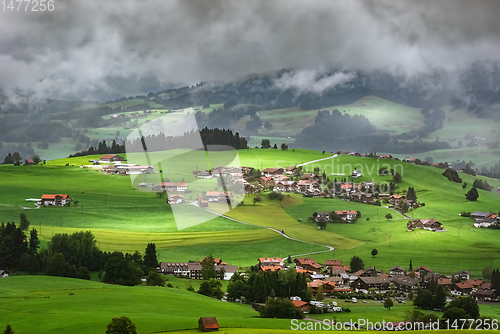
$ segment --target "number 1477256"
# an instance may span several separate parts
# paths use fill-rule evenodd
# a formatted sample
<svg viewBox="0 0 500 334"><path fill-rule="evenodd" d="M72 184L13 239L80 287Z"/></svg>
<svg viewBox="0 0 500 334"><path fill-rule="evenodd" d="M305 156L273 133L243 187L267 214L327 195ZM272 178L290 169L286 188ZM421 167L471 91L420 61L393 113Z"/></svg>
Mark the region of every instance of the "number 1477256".
<svg viewBox="0 0 500 334"><path fill-rule="evenodd" d="M54 0L0 0L0 7L2 11L27 11L34 12L55 11L55 4Z"/></svg>

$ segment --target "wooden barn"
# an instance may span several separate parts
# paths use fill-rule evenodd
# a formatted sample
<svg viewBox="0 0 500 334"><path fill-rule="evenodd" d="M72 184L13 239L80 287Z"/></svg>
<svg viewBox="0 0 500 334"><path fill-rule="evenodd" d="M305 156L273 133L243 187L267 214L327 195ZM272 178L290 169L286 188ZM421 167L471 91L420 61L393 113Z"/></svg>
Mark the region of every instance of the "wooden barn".
<svg viewBox="0 0 500 334"><path fill-rule="evenodd" d="M199 322L198 320L199 325L198 327L200 331L205 332L218 331L219 327L216 317L200 317Z"/></svg>

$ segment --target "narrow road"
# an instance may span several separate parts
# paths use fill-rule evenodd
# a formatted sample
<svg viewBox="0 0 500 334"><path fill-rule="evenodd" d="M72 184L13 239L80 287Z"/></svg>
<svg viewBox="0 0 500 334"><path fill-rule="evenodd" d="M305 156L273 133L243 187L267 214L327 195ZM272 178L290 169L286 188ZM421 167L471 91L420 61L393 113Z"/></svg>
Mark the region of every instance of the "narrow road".
<svg viewBox="0 0 500 334"><path fill-rule="evenodd" d="M309 164L316 162L325 160L332 159L338 156L338 154L335 154L335 155L325 158L315 160L300 164L296 165L297 167Z"/></svg>
<svg viewBox="0 0 500 334"><path fill-rule="evenodd" d="M334 247L326 245L311 242L297 239L291 237L274 228L247 223L222 214L216 212L208 209L203 209L214 214L225 218L242 224L248 225L255 226L268 229L275 232L288 239L295 241L324 247L329 248L327 249L328 250L305 253L303 254L291 255L292 259L294 257L300 257L308 255L317 254L327 252L334 250ZM193 205L198 207L200 206L196 203L190 203Z"/></svg>

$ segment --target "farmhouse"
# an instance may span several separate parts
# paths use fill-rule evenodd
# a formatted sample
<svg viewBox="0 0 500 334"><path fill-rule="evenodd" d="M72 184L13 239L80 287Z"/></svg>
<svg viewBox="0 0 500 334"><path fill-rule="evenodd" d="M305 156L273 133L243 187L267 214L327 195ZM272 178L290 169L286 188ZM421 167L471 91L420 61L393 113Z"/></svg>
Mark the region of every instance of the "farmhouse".
<svg viewBox="0 0 500 334"><path fill-rule="evenodd" d="M335 210L334 212L341 217L342 220L345 221L351 220L357 217L357 212L353 210Z"/></svg>
<svg viewBox="0 0 500 334"><path fill-rule="evenodd" d="M418 278L423 277L429 273L430 273L434 272L430 269L424 266L421 266L414 270L415 276L416 277Z"/></svg>
<svg viewBox="0 0 500 334"><path fill-rule="evenodd" d="M419 283L418 279L405 276L399 276L393 280L394 287L400 292L408 292L418 287Z"/></svg>
<svg viewBox="0 0 500 334"><path fill-rule="evenodd" d="M405 196L401 195L397 195L395 194L390 196L391 205L394 206L398 206L400 202L405 200Z"/></svg>
<svg viewBox="0 0 500 334"><path fill-rule="evenodd" d="M360 177L361 175L361 171L357 169L356 169L352 172L351 177L356 178Z"/></svg>
<svg viewBox="0 0 500 334"><path fill-rule="evenodd" d="M118 155L109 154L109 155L102 156L99 160L101 161L112 162L118 161L122 161L126 160L122 157Z"/></svg>
<svg viewBox="0 0 500 334"><path fill-rule="evenodd" d="M493 218L493 215L491 218L481 219L476 219L474 223L474 227L479 228L487 228L498 225L500 224L500 217L497 217Z"/></svg>
<svg viewBox="0 0 500 334"><path fill-rule="evenodd" d="M368 291L370 288L374 288L379 292L385 291L389 290L389 286L391 282L389 277L358 277L357 281L356 281L358 284L358 288Z"/></svg>
<svg viewBox="0 0 500 334"><path fill-rule="evenodd" d="M489 290L481 289L477 289L476 291L472 292L470 296L475 299L479 301L489 301L496 300L497 298L497 293L495 290L487 289Z"/></svg>
<svg viewBox="0 0 500 334"><path fill-rule="evenodd" d="M187 277L189 276L189 272L188 263L164 263L160 262L160 265L157 270L158 272L159 273L167 275L171 275Z"/></svg>
<svg viewBox="0 0 500 334"><path fill-rule="evenodd" d="M183 195L182 195L173 194L168 197L168 204L182 204L183 202Z"/></svg>
<svg viewBox="0 0 500 334"><path fill-rule="evenodd" d="M31 159L26 159L24 163L24 165L34 165L34 161Z"/></svg>
<svg viewBox="0 0 500 334"><path fill-rule="evenodd" d="M218 331L219 329L219 325L217 321L216 317L201 317L198 321L198 329L203 332Z"/></svg>
<svg viewBox="0 0 500 334"><path fill-rule="evenodd" d="M219 192L217 191L207 191L205 195L205 199L209 202L218 202L219 200Z"/></svg>
<svg viewBox="0 0 500 334"><path fill-rule="evenodd" d="M283 263L282 258L260 258L258 259L259 263L259 267L266 266L283 266Z"/></svg>
<svg viewBox="0 0 500 334"><path fill-rule="evenodd" d="M73 199L66 194L43 194L40 202L37 203L40 205L46 205L61 206L68 205L71 201Z"/></svg>
<svg viewBox="0 0 500 334"><path fill-rule="evenodd" d="M407 223L407 225L408 231L412 231L414 229L424 229L432 231L446 231L446 230L442 228L442 224L437 221L436 219L431 219L423 220L415 219L417 220L412 220Z"/></svg>
<svg viewBox="0 0 500 334"><path fill-rule="evenodd" d="M298 268L306 270L310 270L314 272L316 272L320 271L323 267L321 264L317 263L314 259L310 258L297 258L294 260L296 268Z"/></svg>
<svg viewBox="0 0 500 334"><path fill-rule="evenodd" d="M207 179L212 178L212 175L208 172L199 172L196 174L197 178L203 179Z"/></svg>
<svg viewBox="0 0 500 334"><path fill-rule="evenodd" d="M297 300L293 300L292 302L296 308L297 308L304 312L308 312L309 308L308 303L304 301Z"/></svg>
<svg viewBox="0 0 500 334"><path fill-rule="evenodd" d="M488 212L476 211L472 213L471 213L470 217L476 220L479 219L485 219L489 218L494 215L492 212Z"/></svg>
<svg viewBox="0 0 500 334"><path fill-rule="evenodd" d="M186 191L188 186L188 183L186 182L160 182L159 185L161 188L168 192L179 191Z"/></svg>
<svg viewBox="0 0 500 334"><path fill-rule="evenodd" d="M220 264L214 266L218 279L229 280L237 270L237 266L235 265ZM189 276L191 279L203 279L201 271L201 262L192 262L188 264ZM223 274L225 276L222 276L222 272Z"/></svg>
<svg viewBox="0 0 500 334"><path fill-rule="evenodd" d="M288 166L290 167L286 167L285 172L287 174L293 174L294 172L297 168L298 167L292 166Z"/></svg>
<svg viewBox="0 0 500 334"><path fill-rule="evenodd" d="M278 175L283 174L284 172L283 168L277 167L273 168L266 168L262 170L262 173L267 176Z"/></svg>
<svg viewBox="0 0 500 334"><path fill-rule="evenodd" d="M406 270L403 268L399 266L396 266L389 269L389 274L392 275L406 275Z"/></svg>
<svg viewBox="0 0 500 334"><path fill-rule="evenodd" d="M464 281L469 279L471 274L470 273L470 272L466 270L463 270L458 272L453 275L454 279L457 280Z"/></svg>
<svg viewBox="0 0 500 334"><path fill-rule="evenodd" d="M324 220L329 221L329 213L327 212L317 212L315 217L315 221L317 222L321 220ZM313 213L313 217L314 215Z"/></svg>
<svg viewBox="0 0 500 334"><path fill-rule="evenodd" d="M297 182L293 181L281 181L277 183L275 189L274 187L274 191L287 192L297 192L298 190L298 186Z"/></svg>
<svg viewBox="0 0 500 334"><path fill-rule="evenodd" d="M264 187L274 187L275 185L275 181L272 176L263 176L258 179L259 183Z"/></svg>
<svg viewBox="0 0 500 334"><path fill-rule="evenodd" d="M120 165L116 167L119 173L122 174L132 175L139 174L150 174L154 173L154 167L152 166L143 166L139 165L127 166L122 166Z"/></svg>

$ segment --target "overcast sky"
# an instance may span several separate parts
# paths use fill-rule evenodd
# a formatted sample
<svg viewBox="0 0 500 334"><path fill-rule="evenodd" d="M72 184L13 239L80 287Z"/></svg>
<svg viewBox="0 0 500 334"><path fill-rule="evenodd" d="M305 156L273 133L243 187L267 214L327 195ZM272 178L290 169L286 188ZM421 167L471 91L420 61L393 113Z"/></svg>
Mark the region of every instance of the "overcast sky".
<svg viewBox="0 0 500 334"><path fill-rule="evenodd" d="M224 80L284 68L322 68L331 66L365 70L381 68L402 71L410 75L437 67L457 69L481 60L498 60L500 56L500 1L496 0L383 0L377 1L337 0L232 0L167 0L123 1L55 0L55 10L51 12L13 12L0 10L0 88L8 92L14 89L31 90L39 96L87 99L106 99L158 90L170 84L195 84L201 81Z"/></svg>

